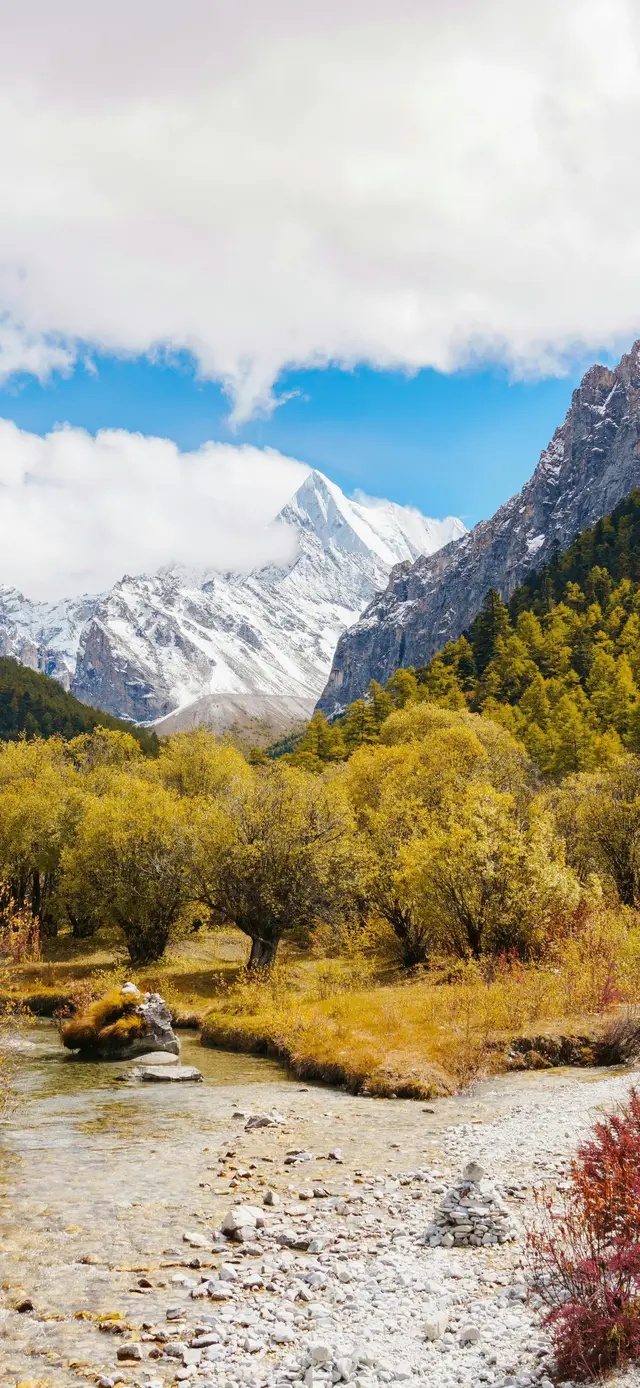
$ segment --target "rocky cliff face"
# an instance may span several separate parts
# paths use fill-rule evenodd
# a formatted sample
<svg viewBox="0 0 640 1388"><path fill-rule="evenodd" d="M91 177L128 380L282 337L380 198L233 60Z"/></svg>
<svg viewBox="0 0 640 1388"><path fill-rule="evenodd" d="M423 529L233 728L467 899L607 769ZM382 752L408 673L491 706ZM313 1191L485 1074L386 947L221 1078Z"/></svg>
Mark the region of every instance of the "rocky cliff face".
<svg viewBox="0 0 640 1388"><path fill-rule="evenodd" d="M571 407L525 486L489 519L433 555L394 567L385 590L371 602L358 622L343 634L338 644L330 676L318 707L331 714L362 695L372 677L383 682L398 666L423 666L447 641L458 638L479 610L488 589L494 587L506 599L531 570L541 568L557 549L564 550L578 532L608 513L623 497L640 484L640 341L613 371L598 365L592 366L573 395Z"/></svg>
<svg viewBox="0 0 640 1388"><path fill-rule="evenodd" d="M308 716L325 683L338 637L385 584L393 564L433 550L465 531L458 520L432 521L410 508L362 497L350 500L328 479L312 471L278 518L298 533L298 552L292 562L284 567L269 566L248 574L198 573L175 567L150 575L126 577L100 596L54 604L32 603L14 590L0 588L0 654L14 655L24 663L53 675L84 702L138 722L149 722L173 715L165 731L186 727L203 720L218 728L237 721L268 719L288 727L295 717ZM252 713L237 703L246 697L254 700Z"/></svg>

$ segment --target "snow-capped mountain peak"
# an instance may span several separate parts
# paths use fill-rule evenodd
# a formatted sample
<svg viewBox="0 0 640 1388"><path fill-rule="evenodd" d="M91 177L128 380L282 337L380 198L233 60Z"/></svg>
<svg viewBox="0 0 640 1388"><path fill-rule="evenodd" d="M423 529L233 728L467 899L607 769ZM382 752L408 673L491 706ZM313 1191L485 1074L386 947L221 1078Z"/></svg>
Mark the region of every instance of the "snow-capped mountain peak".
<svg viewBox="0 0 640 1388"><path fill-rule="evenodd" d="M166 718L170 727L192 725L195 715L185 711L198 700L198 718L206 718L207 699L215 706L215 721L224 721L225 698L233 710L250 705L258 717L261 699L271 720L278 701L293 714L313 707L326 679L338 638L384 585L394 564L434 551L466 531L459 520L432 521L413 508L360 495L351 500L323 474L313 469L274 521L292 527L297 534L297 550L288 565L264 567L247 574L200 573L182 566L169 566L151 575L125 577L102 595L53 604L33 603L13 590L0 588L0 651L56 676L81 699L114 714L145 722Z"/></svg>
<svg viewBox="0 0 640 1388"><path fill-rule="evenodd" d="M460 520L450 517L440 521L425 517L415 508L368 496L358 491L352 500L348 499L338 486L317 470L313 469L277 518L300 529L312 531L328 551L333 547L346 552L375 554L383 564L392 565L403 560L416 558L420 554L430 554L443 545L465 533L466 528Z"/></svg>

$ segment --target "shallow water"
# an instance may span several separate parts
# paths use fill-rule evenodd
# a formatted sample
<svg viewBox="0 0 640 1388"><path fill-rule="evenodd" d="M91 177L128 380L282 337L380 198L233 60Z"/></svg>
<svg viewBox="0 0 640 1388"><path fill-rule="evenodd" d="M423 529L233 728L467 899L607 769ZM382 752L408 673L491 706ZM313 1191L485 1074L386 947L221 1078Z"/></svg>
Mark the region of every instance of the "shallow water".
<svg viewBox="0 0 640 1388"><path fill-rule="evenodd" d="M482 1126L522 1105L533 1110L540 1096L557 1090L559 1102L568 1082L584 1084L607 1077L605 1071L554 1071L504 1076L478 1085L467 1095L426 1106L416 1102L357 1098L319 1086L299 1085L275 1062L201 1047L195 1034L181 1033L181 1061L201 1069L205 1083L126 1086L116 1078L131 1065L75 1061L62 1050L54 1024L42 1021L18 1041L17 1102L0 1132L0 1385L32 1381L56 1388L92 1381L114 1358L113 1337L97 1333L95 1319L115 1311L135 1329L145 1321L165 1320L170 1276L194 1257L181 1236L188 1230L207 1232L217 1225L239 1189L229 1185L236 1166L249 1165L254 1189L271 1184L287 1193L293 1174L284 1161L287 1150L295 1145L314 1151L313 1177L349 1183L360 1164L372 1171L413 1169L428 1157L440 1161L452 1128ZM243 1114L276 1108L287 1116L287 1126L245 1134ZM328 1160L329 1148L342 1147L345 1164L338 1168ZM14 1308L26 1296L33 1302L35 1312L16 1316ZM142 1294L136 1283L143 1272L154 1285ZM135 1383L135 1370L127 1370L127 1382Z"/></svg>
<svg viewBox="0 0 640 1388"><path fill-rule="evenodd" d="M0 1339L0 1384L40 1377L47 1385L89 1380L77 1369L69 1379L71 1359L100 1364L103 1350L83 1322L72 1320L79 1312L115 1309L139 1319L141 1297L128 1289L136 1280L117 1268L157 1266L165 1251L176 1245L177 1258L183 1258L182 1230L210 1217L209 1202L198 1182L212 1180L206 1168L235 1127L231 1116L240 1103L250 1112L280 1104L293 1087L284 1070L272 1061L201 1048L195 1033L181 1033L181 1062L198 1066L205 1078L204 1084L125 1085L117 1079L132 1063L81 1063L62 1050L54 1024L41 1021L14 1045L16 1101L0 1134L0 1284L0 1306L14 1307L23 1296L31 1298L38 1314L65 1316L65 1321L41 1322L41 1333L34 1337L32 1316L12 1318L12 1341L17 1346L11 1363L1 1363L7 1350ZM45 1361L40 1365L18 1348L23 1337L32 1350L34 1340L41 1339Z"/></svg>

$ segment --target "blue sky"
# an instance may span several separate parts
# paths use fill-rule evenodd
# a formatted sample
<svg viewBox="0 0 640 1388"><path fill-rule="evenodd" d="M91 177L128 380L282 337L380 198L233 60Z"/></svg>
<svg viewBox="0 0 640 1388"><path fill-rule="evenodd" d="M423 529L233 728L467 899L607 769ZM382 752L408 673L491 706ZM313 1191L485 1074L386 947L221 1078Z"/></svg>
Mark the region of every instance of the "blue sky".
<svg viewBox="0 0 640 1388"><path fill-rule="evenodd" d="M500 0L310 0L293 7L290 0L191 0L185 7L151 0L111 0L108 7L69 0L24 0L6 16L0 48L0 95L9 136L0 143L0 554L0 581L40 594L87 591L162 562L254 564L273 555L268 525L302 472L291 458L317 466L341 485L475 523L520 488L568 407L572 388L592 360L613 360L640 335L640 10L635 0L538 0L534 7Z"/></svg>
<svg viewBox="0 0 640 1388"><path fill-rule="evenodd" d="M525 382L511 382L506 371L495 370L443 373L425 369L412 376L362 367L352 372L331 368L289 373L279 380L276 394L292 396L267 419L255 419L234 429L229 426L229 401L218 384L198 379L193 362L186 356L163 365L144 359L127 360L93 355L93 370L79 364L66 379L54 373L44 384L30 376L19 376L0 390L0 414L28 432L44 435L63 422L94 432L109 427L173 439L181 450L191 450L210 440L273 448L322 470L350 494L356 488L403 503L411 503L430 516L460 515L469 526L490 513L520 487L533 470L540 451L563 418L587 360L578 361L570 375Z"/></svg>

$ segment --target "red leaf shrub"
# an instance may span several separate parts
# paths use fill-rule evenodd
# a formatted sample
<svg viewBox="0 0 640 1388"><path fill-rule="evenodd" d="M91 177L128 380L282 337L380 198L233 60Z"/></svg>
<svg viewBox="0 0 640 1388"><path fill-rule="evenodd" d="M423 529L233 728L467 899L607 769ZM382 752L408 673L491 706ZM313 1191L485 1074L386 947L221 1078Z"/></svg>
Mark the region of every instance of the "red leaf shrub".
<svg viewBox="0 0 640 1388"><path fill-rule="evenodd" d="M546 1321L552 1328L559 1377L569 1379L588 1379L625 1362L640 1360L640 1094L632 1088L628 1101L615 1113L595 1125L592 1138L581 1146L571 1167L570 1188L560 1209L549 1195L538 1195L539 1221L528 1237L535 1285L548 1309Z"/></svg>

